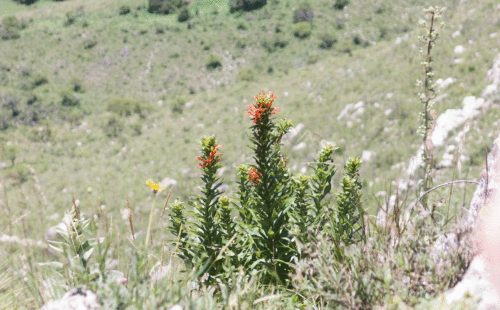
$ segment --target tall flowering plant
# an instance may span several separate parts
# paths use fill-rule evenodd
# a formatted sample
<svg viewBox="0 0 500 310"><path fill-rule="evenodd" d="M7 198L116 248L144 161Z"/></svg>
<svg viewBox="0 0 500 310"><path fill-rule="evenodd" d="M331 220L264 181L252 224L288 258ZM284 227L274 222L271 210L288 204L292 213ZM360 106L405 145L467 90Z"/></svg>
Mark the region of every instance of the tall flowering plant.
<svg viewBox="0 0 500 310"><path fill-rule="evenodd" d="M214 137L202 137L201 155L197 157L202 176L201 195L195 196L189 203L193 208L192 212L186 211L181 202L177 201L171 207L171 226L169 230L176 238L180 250L178 255L184 259L188 268L198 267L198 275L207 274L209 283L216 281L229 281L231 269L243 267L249 275L255 271L260 274L260 281L265 284L274 283L288 285L290 281L289 277L294 260L300 256L298 245L305 242L309 228L320 229L325 225L339 225L333 241L337 244L349 245L348 239L353 237L363 224L355 213L360 207L359 159L350 159L346 171L347 177L343 182L343 193L336 199L339 206L336 211L330 208L332 180L336 170L332 157L336 147L332 145L325 145L311 166L314 171L312 176L299 175L294 177L287 167L287 159L281 154L281 140L293 125L286 119L276 122L274 118L279 112L279 108L272 105L276 98L272 92L263 93L255 95L255 103L247 106L247 114L252 120L250 140L255 163L238 167L238 190L233 199L223 195L219 187L223 184L217 175L222 155L219 151L221 147ZM191 213L194 223L188 222L186 213ZM240 216L236 220L231 217L236 213Z"/></svg>
<svg viewBox="0 0 500 310"><path fill-rule="evenodd" d="M220 204L220 200L222 193L220 189L222 182L217 176L217 172L220 167L219 162L223 155L218 151L223 145L219 145L215 137L211 136L201 138L201 155L197 157L198 165L202 172L202 180L204 185L200 187L201 195L196 195L189 202L193 209L190 213L196 221L193 223L187 222L185 213L181 202L177 201L171 206L171 210L172 214L170 218L172 225L168 228L180 242L181 247L179 256L184 259L188 267L203 265L200 272L209 274L209 282L213 280L215 275L219 274L221 270L221 264L214 263L217 257L221 248L223 247L222 242L227 240L227 235L232 232L229 228L235 226L230 223L230 216L227 210L228 202L224 198L224 203ZM223 212L219 211L221 204L225 209ZM186 232L190 232L190 238L186 238ZM187 226L183 230L181 225ZM225 223L220 220L223 219Z"/></svg>
<svg viewBox="0 0 500 310"><path fill-rule="evenodd" d="M262 266L258 269L266 271L265 282L286 282L290 268L290 264L295 253L289 232L289 215L292 199L292 185L286 181L289 177L280 152L280 140L284 133L278 131L272 116L278 114L279 108L273 106L273 102L276 98L272 92L267 93L263 92L255 96L255 103L247 107L247 115L251 117L253 124L251 128L252 134L250 141L254 144L250 147L254 153L255 164L249 170L249 179L254 185L253 194L254 198L247 206L252 209L253 219L252 225L254 229L249 231L250 237L253 241L253 254L251 258L252 266Z"/></svg>

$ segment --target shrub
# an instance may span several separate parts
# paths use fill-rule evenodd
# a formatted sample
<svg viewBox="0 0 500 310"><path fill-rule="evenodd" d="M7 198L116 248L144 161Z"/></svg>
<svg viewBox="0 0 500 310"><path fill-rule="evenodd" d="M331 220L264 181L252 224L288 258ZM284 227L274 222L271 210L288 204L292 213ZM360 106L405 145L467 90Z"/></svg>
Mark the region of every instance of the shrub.
<svg viewBox="0 0 500 310"><path fill-rule="evenodd" d="M18 29L16 28L9 28L4 26L0 26L0 38L3 40L16 39L20 38L20 33Z"/></svg>
<svg viewBox="0 0 500 310"><path fill-rule="evenodd" d="M178 18L177 18L179 22L183 22L188 21L191 17L190 13L187 7L184 7L179 11Z"/></svg>
<svg viewBox="0 0 500 310"><path fill-rule="evenodd" d="M245 39L239 38L236 43L236 47L242 49L244 49L245 48L247 44Z"/></svg>
<svg viewBox="0 0 500 310"><path fill-rule="evenodd" d="M130 98L120 98L112 100L109 104L108 103L107 110L109 111L117 114L121 116L130 116L135 113L136 114L142 115L143 111L142 110L142 106L140 102L134 99Z"/></svg>
<svg viewBox="0 0 500 310"><path fill-rule="evenodd" d="M280 34L276 34L272 37L266 36L263 38L262 45L269 53L276 51L279 48L285 48L288 43L288 41L284 39L284 35Z"/></svg>
<svg viewBox="0 0 500 310"><path fill-rule="evenodd" d="M16 16L7 16L3 18L2 22L3 26L7 27L8 28L15 28L19 30L21 30L21 24L17 18Z"/></svg>
<svg viewBox="0 0 500 310"><path fill-rule="evenodd" d="M237 27L235 27L239 30L246 30L247 28L246 24L244 23L246 22L240 21L237 23Z"/></svg>
<svg viewBox="0 0 500 310"><path fill-rule="evenodd" d="M206 64L206 67L213 70L217 68L222 67L222 60L219 56L212 54L211 54Z"/></svg>
<svg viewBox="0 0 500 310"><path fill-rule="evenodd" d="M124 126L122 121L114 115L110 115L103 125L102 129L103 129L104 134L109 137L117 137L119 136L122 131L123 133Z"/></svg>
<svg viewBox="0 0 500 310"><path fill-rule="evenodd" d="M142 133L142 124L138 122L135 122L130 125L131 130L132 128L133 135L138 136L140 136Z"/></svg>
<svg viewBox="0 0 500 310"><path fill-rule="evenodd" d="M121 7L120 5L119 11L119 15L125 15L129 14L131 10L129 6L127 5L122 5Z"/></svg>
<svg viewBox="0 0 500 310"><path fill-rule="evenodd" d="M234 13L240 11L250 11L261 8L262 7L267 4L267 0L230 0L229 7L230 5L230 13Z"/></svg>
<svg viewBox="0 0 500 310"><path fill-rule="evenodd" d="M148 0L149 5L148 10L149 13L152 13L166 15L174 13L180 8L187 4L182 0Z"/></svg>
<svg viewBox="0 0 500 310"><path fill-rule="evenodd" d="M32 105L36 102L38 101L38 96L37 98L36 94L30 94L28 97L26 104L28 105Z"/></svg>
<svg viewBox="0 0 500 310"><path fill-rule="evenodd" d="M77 17L74 13L68 12L67 14L66 12L66 17L63 23L64 26L69 26L75 23Z"/></svg>
<svg viewBox="0 0 500 310"><path fill-rule="evenodd" d="M18 150L16 146L14 145L6 145L4 149L4 158L5 158L11 161L12 165L13 168L15 164L15 159L16 159L18 154Z"/></svg>
<svg viewBox="0 0 500 310"><path fill-rule="evenodd" d="M337 40L336 36L331 33L324 33L320 35L320 39L321 41L319 45L320 48L325 49L330 49L336 42L337 44Z"/></svg>
<svg viewBox="0 0 500 310"><path fill-rule="evenodd" d="M30 5L38 1L39 0L14 0L14 2L16 2L20 4L26 5Z"/></svg>
<svg viewBox="0 0 500 310"><path fill-rule="evenodd" d="M183 97L177 97L171 104L172 112L180 114L183 112L183 109L186 102L186 99Z"/></svg>
<svg viewBox="0 0 500 310"><path fill-rule="evenodd" d="M340 52L349 54L350 55L351 55L352 45L351 41L346 40L342 40L337 44L335 49Z"/></svg>
<svg viewBox="0 0 500 310"><path fill-rule="evenodd" d="M253 81L254 79L254 72L253 68L242 68L241 70L240 68L238 75L238 79L244 81Z"/></svg>
<svg viewBox="0 0 500 310"><path fill-rule="evenodd" d="M83 40L83 45L84 49L90 49L94 47L98 42L96 37L88 37Z"/></svg>
<svg viewBox="0 0 500 310"><path fill-rule="evenodd" d="M14 165L14 178L18 180L16 181L19 183L23 183L27 181L29 177L30 173L30 171L26 164L19 164L21 163Z"/></svg>
<svg viewBox="0 0 500 310"><path fill-rule="evenodd" d="M307 64L314 64L318 62L319 58L319 53L315 52L312 52L307 55L307 61L306 59Z"/></svg>
<svg viewBox="0 0 500 310"><path fill-rule="evenodd" d="M312 32L312 27L310 23L306 22L300 22L294 25L294 34L296 38L302 39L306 38L310 36Z"/></svg>
<svg viewBox="0 0 500 310"><path fill-rule="evenodd" d="M307 1L301 2L298 8L293 14L293 22L296 23L303 22L307 22L311 23L313 19L314 15L311 4Z"/></svg>
<svg viewBox="0 0 500 310"><path fill-rule="evenodd" d="M343 8L349 4L349 0L335 0L334 6L333 6L336 10L340 10L345 9Z"/></svg>
<svg viewBox="0 0 500 310"><path fill-rule="evenodd" d="M69 83L71 88L74 92L84 92L83 81L80 77L76 77L76 76L71 78Z"/></svg>
<svg viewBox="0 0 500 310"><path fill-rule="evenodd" d="M48 83L48 81L47 77L38 73L33 78L33 83L34 87L35 87Z"/></svg>
<svg viewBox="0 0 500 310"><path fill-rule="evenodd" d="M64 89L60 92L61 100L61 104L64 106L78 106L80 103L80 99L73 93L72 89L68 88L65 89Z"/></svg>

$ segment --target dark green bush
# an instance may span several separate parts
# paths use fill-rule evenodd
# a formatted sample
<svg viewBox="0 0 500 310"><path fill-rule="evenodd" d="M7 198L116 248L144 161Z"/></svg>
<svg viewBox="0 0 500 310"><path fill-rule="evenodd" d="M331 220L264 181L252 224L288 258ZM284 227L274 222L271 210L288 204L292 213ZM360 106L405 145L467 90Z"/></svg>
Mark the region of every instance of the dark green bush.
<svg viewBox="0 0 500 310"><path fill-rule="evenodd" d="M30 5L38 1L39 0L14 0L14 2L16 2L20 4L26 5Z"/></svg>
<svg viewBox="0 0 500 310"><path fill-rule="evenodd" d="M240 30L245 30L247 29L247 25L244 23L246 22L240 21L237 24L237 29Z"/></svg>
<svg viewBox="0 0 500 310"><path fill-rule="evenodd" d="M340 10L345 9L343 8L349 4L349 0L335 0L334 7L336 10Z"/></svg>
<svg viewBox="0 0 500 310"><path fill-rule="evenodd" d="M47 77L43 75L38 73L33 78L33 86L35 87L48 83L48 81Z"/></svg>
<svg viewBox="0 0 500 310"><path fill-rule="evenodd" d="M140 102L134 99L130 98L118 98L108 103L107 110L111 112L115 113L121 116L130 116L134 114L142 115L143 111L142 106Z"/></svg>
<svg viewBox="0 0 500 310"><path fill-rule="evenodd" d="M319 47L323 49L330 49L336 42L337 44L337 40L336 36L331 33L327 32L320 35L320 37L321 43L320 41Z"/></svg>
<svg viewBox="0 0 500 310"><path fill-rule="evenodd" d="M299 6L297 10L293 13L293 22L296 23L303 22L307 22L311 23L313 19L314 15L314 13L311 4L307 1L303 1Z"/></svg>
<svg viewBox="0 0 500 310"><path fill-rule="evenodd" d="M69 82L71 89L75 92L84 92L83 81L81 78L77 77L72 77Z"/></svg>
<svg viewBox="0 0 500 310"><path fill-rule="evenodd" d="M222 67L222 60L219 56L212 54L211 54L206 64L206 66L208 69L212 69L212 70L217 68Z"/></svg>
<svg viewBox="0 0 500 310"><path fill-rule="evenodd" d="M230 0L229 7L230 5L230 13L234 13L240 11L250 11L261 8L262 7L267 4L267 0Z"/></svg>
<svg viewBox="0 0 500 310"><path fill-rule="evenodd" d="M125 15L129 14L131 10L129 6L127 5L122 5L121 7L120 5L119 11L119 15Z"/></svg>
<svg viewBox="0 0 500 310"><path fill-rule="evenodd" d="M269 53L276 51L279 48L285 48L288 43L289 42L285 39L283 34L279 33L271 37L267 36L264 37L261 44Z"/></svg>
<svg viewBox="0 0 500 310"><path fill-rule="evenodd" d="M149 13L161 14L164 15L171 14L175 13L178 9L188 4L184 1L180 0L148 0L149 5L148 10Z"/></svg>
<svg viewBox="0 0 500 310"><path fill-rule="evenodd" d="M188 21L191 17L190 13L187 7L184 7L179 11L178 18L177 18L179 22L183 22Z"/></svg>
<svg viewBox="0 0 500 310"><path fill-rule="evenodd" d="M66 17L63 23L64 27L65 25L66 27L71 25L74 24L77 18L76 14L72 13L73 12L68 12L67 14L66 12Z"/></svg>
<svg viewBox="0 0 500 310"><path fill-rule="evenodd" d="M74 94L72 89L68 88L65 89L64 89L60 92L61 100L61 104L64 106L78 106L80 103L80 99Z"/></svg>
<svg viewBox="0 0 500 310"><path fill-rule="evenodd" d="M308 22L300 22L294 25L294 34L296 38L302 39L306 38L310 36L312 32L312 27L310 23Z"/></svg>
<svg viewBox="0 0 500 310"><path fill-rule="evenodd" d="M242 68L241 70L240 68L238 75L238 79L244 81L253 81L254 79L254 72L253 68Z"/></svg>

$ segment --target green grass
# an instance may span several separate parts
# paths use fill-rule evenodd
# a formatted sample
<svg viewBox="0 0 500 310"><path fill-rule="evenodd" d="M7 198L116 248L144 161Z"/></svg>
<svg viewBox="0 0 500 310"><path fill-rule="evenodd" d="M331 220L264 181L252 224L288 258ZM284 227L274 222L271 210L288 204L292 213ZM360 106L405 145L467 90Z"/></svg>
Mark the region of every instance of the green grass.
<svg viewBox="0 0 500 310"><path fill-rule="evenodd" d="M10 127L0 132L0 151L9 141L19 149L14 168L1 152L0 160L8 165L1 171L10 207L7 212L5 196L1 198L2 211L8 216L0 224L0 232L15 218L30 212L24 219L26 229L19 223L13 226L13 233L41 241L47 228L60 222L63 212L71 207L71 195L80 200L86 213L97 214L100 200L121 236L129 235L127 220L122 220L121 210L127 208L125 196L129 197L136 229L143 232L147 224L150 204L144 180L170 178L177 181L172 197L186 199L200 183L196 159L199 136L215 133L222 147L226 193L234 192L236 166L251 161L247 138L250 122L244 111L261 89L272 90L278 97L274 104L281 107L280 115L306 127L282 148L294 173L313 160L322 140L333 141L341 147L342 153L337 156L339 167L350 156L360 156L363 150L375 151L375 157L362 165L364 207L373 215L379 207L373 195L381 190L388 191L392 182L408 178L399 168L390 168L414 156L421 140L416 131L419 107L415 82L422 75L416 35L421 34L415 23L422 17L421 9L431 3L423 1L400 1L392 4L380 1L353 1L342 11L333 10L331 1L314 1L313 35L301 41L293 36L292 8L297 8L301 1L270 1L263 9L241 14L229 14L227 1L195 1L189 5L195 28L189 29L174 16L151 15L135 1L41 1L29 8L9 1L0 0L0 19L13 14L28 24L17 40L0 41L3 56L0 60L0 103L7 94L17 98L24 120L33 120L33 112L37 113L36 125L11 121L10 111L2 105L0 117L7 117ZM488 36L500 28L493 20L498 10L493 1L482 1L481 6L444 0L431 4L448 6L443 18L446 24L434 51L436 79L452 77L458 80L442 91L447 97L435 105L438 116L447 109L460 107L465 96L478 96L487 84L485 77L498 50L496 39ZM484 166L482 148L489 146L498 135L498 126L491 125L500 117L495 108L474 119L464 141L464 154L472 159L462 163L461 177L452 167L436 171L435 184L459 178L478 179ZM108 104L117 98L132 98L151 108L142 119L139 115L118 117L118 136L108 136L106 126L113 114L107 111ZM84 91L74 93L81 100L78 107L62 107L60 94L74 76L82 79ZM34 167L47 203L32 190L32 178L21 184L9 176L23 173L23 163ZM336 120L345 105L364 101L366 110L356 118ZM452 196L449 208L462 208L464 190L467 204L475 188L467 186ZM323 31L332 32L340 40L329 50L319 49ZM262 46L263 41L276 36L288 44L271 52ZM223 68L211 71L204 69L211 53L221 57ZM181 114L172 112L172 106L181 95L188 102ZM238 79L240 69L253 68L253 77L250 81ZM31 80L37 73L45 76L49 82L33 88ZM20 256L22 248L2 248L1 252L10 253L9 260ZM119 5L129 4L133 11L124 17L118 14ZM448 195L449 189L434 192L429 202ZM464 54L455 57L453 49L458 44L467 48ZM64 26L67 12L77 17L72 25ZM98 43L87 50L83 44L95 37ZM127 242L122 237L120 254L125 257ZM396 46L395 39L406 34L410 37ZM26 103L34 94L38 99L32 106ZM355 45L353 39L356 35L366 44ZM450 37L463 24L460 37ZM463 63L453 64L453 58L463 58ZM302 141L307 148L293 150ZM246 48L237 47L238 40L245 42ZM351 55L342 51L346 46L351 48ZM383 113L388 109L394 110L388 117ZM237 29L242 21L247 30ZM318 60L311 65L311 56Z"/></svg>

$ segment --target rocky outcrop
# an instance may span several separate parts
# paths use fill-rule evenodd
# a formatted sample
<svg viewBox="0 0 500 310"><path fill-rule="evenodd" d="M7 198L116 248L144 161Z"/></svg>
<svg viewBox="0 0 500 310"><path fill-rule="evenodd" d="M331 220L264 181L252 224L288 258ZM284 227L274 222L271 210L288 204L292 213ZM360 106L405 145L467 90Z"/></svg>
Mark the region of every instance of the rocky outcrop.
<svg viewBox="0 0 500 310"><path fill-rule="evenodd" d="M487 169L480 181L472 198L467 215L461 228L463 232L474 231L474 237L478 251L461 281L453 288L444 293L446 300L449 304L463 299L469 294L474 298L481 298L477 310L500 310L500 289L498 281L500 276L500 270L498 266L500 258L500 249L498 245L500 241L500 231L495 231L500 225L500 139L499 136L494 143L493 147L487 158ZM459 241L456 234L443 235L435 245L435 249L440 252L450 252L459 246Z"/></svg>

